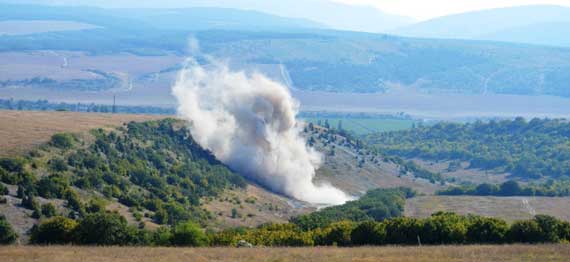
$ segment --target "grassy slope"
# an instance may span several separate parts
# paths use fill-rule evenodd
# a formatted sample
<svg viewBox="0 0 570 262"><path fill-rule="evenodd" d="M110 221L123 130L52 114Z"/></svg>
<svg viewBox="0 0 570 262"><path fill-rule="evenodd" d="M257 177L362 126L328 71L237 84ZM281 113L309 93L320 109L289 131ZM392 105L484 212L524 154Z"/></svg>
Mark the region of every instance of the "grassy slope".
<svg viewBox="0 0 570 262"><path fill-rule="evenodd" d="M84 132L96 128L105 127L120 126L124 123L132 121L138 121L136 122L165 118L165 116L147 115L130 115L85 113L63 112L41 112L19 111L0 111L0 156L8 156L22 154L48 141L53 134L62 132L75 133Z"/></svg>
<svg viewBox="0 0 570 262"><path fill-rule="evenodd" d="M405 215L415 217L426 217L438 211L448 211L463 214L468 214L470 213L485 216L498 217L510 222L517 220L532 218L535 214L546 214L551 215L563 220L570 220L570 198L566 197L559 198L551 197L499 197L465 196L423 196L410 199L406 202Z"/></svg>
<svg viewBox="0 0 570 262"><path fill-rule="evenodd" d="M415 261L447 261L460 262L475 261L479 262L494 261L570 261L570 248L566 245L511 245L509 246L452 246L414 247L382 247L342 248L324 247L310 248L257 248L251 249L217 248L128 248L114 247L110 248L80 247L11 247L0 248L0 257L5 262L16 262L36 260L40 258L46 262L66 262L70 261L101 262L137 261L144 262L197 261L259 262L272 261L290 262L297 261L328 262L361 261L359 262L388 261L408 262Z"/></svg>

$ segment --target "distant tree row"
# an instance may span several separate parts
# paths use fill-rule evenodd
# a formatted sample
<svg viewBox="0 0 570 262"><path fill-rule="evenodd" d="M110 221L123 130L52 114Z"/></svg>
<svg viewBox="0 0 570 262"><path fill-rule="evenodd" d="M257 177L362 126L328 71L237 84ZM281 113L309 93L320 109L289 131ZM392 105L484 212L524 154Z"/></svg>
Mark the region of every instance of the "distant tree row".
<svg viewBox="0 0 570 262"><path fill-rule="evenodd" d="M48 111L60 111L83 112L106 113L146 114L174 115L176 112L174 108L167 108L148 106L139 106L107 105L91 103L54 103L47 100L35 100L37 101L26 100L0 99L0 110Z"/></svg>
<svg viewBox="0 0 570 262"><path fill-rule="evenodd" d="M517 181L507 181L501 184L493 184L485 183L477 185L465 185L452 187L436 192L440 195L465 195L488 196L540 196L557 197L570 196L570 178L564 178L557 180L549 180L545 183L541 184L520 185Z"/></svg>
<svg viewBox="0 0 570 262"><path fill-rule="evenodd" d="M395 155L408 158L416 157L431 160L448 160L469 162L469 168L478 168L503 172L507 172L519 177L535 179L543 177L553 177L570 176L570 122L564 120L534 119L527 121L521 117L512 120L481 122L481 121L466 124L450 123L440 123L432 126L400 131L374 134L367 136L366 140L386 155Z"/></svg>
<svg viewBox="0 0 570 262"><path fill-rule="evenodd" d="M214 232L206 232L195 223L189 222L182 222L170 227L161 227L153 231L128 226L126 220L117 213L100 212L89 215L78 221L63 217L55 217L44 221L32 229L31 244L38 244L117 245L162 246L236 246L241 241L261 246L350 246L373 245L440 245L532 243L557 243L570 241L570 223L545 215L537 215L533 219L517 221L510 225L501 219L470 215L465 216L444 212L438 212L427 218L422 219L403 217L387 219L381 221L367 220L360 222L345 220L309 230L305 230L293 223L283 224L268 224L255 228L237 228ZM0 218L0 239L4 245L15 242L14 233L9 229L4 231L2 221Z"/></svg>
<svg viewBox="0 0 570 262"><path fill-rule="evenodd" d="M500 219L470 215L462 216L452 213L439 212L425 219L403 217L387 219L382 221L367 220L362 222L346 221L335 222L326 226L307 231L293 224L275 225L267 225L254 229L234 229L220 232L211 236L211 245L218 246L236 245L239 240L244 240L255 245L270 246L326 246L330 245L347 246L376 245L411 245L488 244L527 243L554 243L570 241L570 223L562 221L550 216L538 215L533 219L517 221L510 225Z"/></svg>

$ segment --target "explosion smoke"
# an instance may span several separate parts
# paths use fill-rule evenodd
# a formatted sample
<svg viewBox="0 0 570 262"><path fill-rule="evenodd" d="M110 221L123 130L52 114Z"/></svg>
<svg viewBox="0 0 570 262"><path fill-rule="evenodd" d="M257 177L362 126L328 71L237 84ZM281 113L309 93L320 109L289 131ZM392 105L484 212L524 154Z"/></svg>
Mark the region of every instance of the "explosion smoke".
<svg viewBox="0 0 570 262"><path fill-rule="evenodd" d="M285 86L271 80L259 73L250 74L240 71L232 71L225 64L214 61L212 66L204 67L191 59L179 74L177 81L172 90L178 101L178 114L190 123L190 130L195 140L202 146L212 151L216 157L236 171L278 192L297 199L317 204L342 204L351 198L338 189L326 184L317 185L312 182L316 169L320 166L322 157L316 150L307 146L304 138L300 135L302 126L295 119L299 106L298 102L294 100Z"/></svg>

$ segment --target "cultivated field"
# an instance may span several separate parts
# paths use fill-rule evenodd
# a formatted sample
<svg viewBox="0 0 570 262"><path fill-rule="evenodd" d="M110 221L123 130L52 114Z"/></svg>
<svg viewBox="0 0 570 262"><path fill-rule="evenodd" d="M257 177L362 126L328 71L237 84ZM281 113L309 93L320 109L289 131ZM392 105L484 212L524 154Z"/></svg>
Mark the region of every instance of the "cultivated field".
<svg viewBox="0 0 570 262"><path fill-rule="evenodd" d="M413 120L384 119L364 118L334 118L321 117L317 118L307 118L303 121L310 122L317 124L320 120L322 126L327 119L331 127L337 128L340 121L342 121L342 128L348 130L360 135L372 133L376 132L395 131L407 129L411 128L414 122Z"/></svg>
<svg viewBox="0 0 570 262"><path fill-rule="evenodd" d="M451 261L456 262L471 261L475 262L498 261L570 261L570 246L566 245L514 245L510 246L452 246L414 247L380 247L346 248L258 248L251 249L219 248L128 248L114 247L110 248L80 247L10 247L0 248L0 261L7 262L41 261L50 262L121 262L125 261L152 262L190 261L194 262L209 261L254 262L269 262L273 261L288 262L300 261L307 262L317 262L321 261L334 262L357 261L361 262L392 261L404 262L409 261Z"/></svg>
<svg viewBox="0 0 570 262"><path fill-rule="evenodd" d="M510 222L523 219L529 219L538 214L552 215L566 221L570 221L570 198L566 197L497 197L475 196L422 196L406 200L405 216L418 217L427 217L436 212L441 211L447 211L462 214L475 214L485 216L501 218Z"/></svg>
<svg viewBox="0 0 570 262"><path fill-rule="evenodd" d="M76 112L41 112L19 111L4 111L0 110L0 157L5 156L13 156L25 153L37 146L49 141L52 135L59 132L72 132L70 133L84 132L96 128L112 126L119 126L126 122L135 121L144 121L156 119L165 118L165 116L118 114L74 113Z"/></svg>

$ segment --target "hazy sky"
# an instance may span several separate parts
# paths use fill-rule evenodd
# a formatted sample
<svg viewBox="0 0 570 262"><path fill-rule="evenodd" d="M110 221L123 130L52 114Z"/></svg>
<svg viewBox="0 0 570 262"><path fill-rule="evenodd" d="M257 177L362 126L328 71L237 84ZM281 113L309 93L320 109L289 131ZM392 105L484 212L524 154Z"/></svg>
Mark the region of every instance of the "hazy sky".
<svg viewBox="0 0 570 262"><path fill-rule="evenodd" d="M422 20L445 15L464 12L468 11L504 7L539 4L544 5L550 4L559 5L570 6L570 0L332 0L334 1L346 3L371 5L389 13L407 16Z"/></svg>

